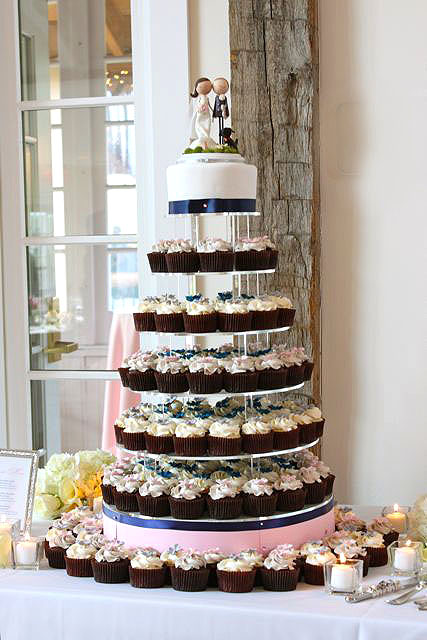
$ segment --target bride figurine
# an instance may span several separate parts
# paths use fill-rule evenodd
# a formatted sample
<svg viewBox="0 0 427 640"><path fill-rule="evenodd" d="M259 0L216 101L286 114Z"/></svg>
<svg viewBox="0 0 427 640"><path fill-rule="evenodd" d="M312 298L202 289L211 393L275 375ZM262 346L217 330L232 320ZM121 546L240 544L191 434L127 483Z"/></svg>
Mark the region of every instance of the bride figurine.
<svg viewBox="0 0 427 640"><path fill-rule="evenodd" d="M190 147L194 149L199 146L204 149L217 147L216 143L210 136L212 120L211 119L211 106L209 102L208 95L212 89L212 83L207 77L201 77L195 82L194 92L190 94L192 98L196 98L191 125Z"/></svg>

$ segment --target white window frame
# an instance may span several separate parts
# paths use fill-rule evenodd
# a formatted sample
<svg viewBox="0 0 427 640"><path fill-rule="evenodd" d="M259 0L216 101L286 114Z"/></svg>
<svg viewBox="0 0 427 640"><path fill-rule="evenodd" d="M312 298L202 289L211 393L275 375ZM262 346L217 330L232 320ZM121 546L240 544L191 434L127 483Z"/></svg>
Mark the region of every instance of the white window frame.
<svg viewBox="0 0 427 640"><path fill-rule="evenodd" d="M19 51L18 0L2 0L0 11L0 57L5 60L0 105L0 204L1 222L0 303L0 446L20 449L32 447L32 429L30 384L32 380L70 379L91 380L110 380L119 377L115 371L32 371L29 354L26 255L27 246L44 245L138 243L140 295L154 294L160 287L158 280L152 277L145 255L156 238L183 233L184 222L165 219L167 202L165 168L174 161L186 143L188 122L189 56L187 0L131 0L134 94L128 97L93 97L21 102ZM21 115L23 111L59 108L99 107L135 103L136 174L138 235L90 236L26 237Z"/></svg>

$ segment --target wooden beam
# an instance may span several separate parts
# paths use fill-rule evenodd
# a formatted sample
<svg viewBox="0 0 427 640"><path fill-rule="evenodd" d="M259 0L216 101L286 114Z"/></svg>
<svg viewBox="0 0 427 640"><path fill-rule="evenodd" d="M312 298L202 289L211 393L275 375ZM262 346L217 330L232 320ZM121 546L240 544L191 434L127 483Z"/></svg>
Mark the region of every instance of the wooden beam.
<svg viewBox="0 0 427 640"><path fill-rule="evenodd" d="M116 56L123 56L123 51L120 45L108 24L105 24L105 35L107 50L111 55Z"/></svg>

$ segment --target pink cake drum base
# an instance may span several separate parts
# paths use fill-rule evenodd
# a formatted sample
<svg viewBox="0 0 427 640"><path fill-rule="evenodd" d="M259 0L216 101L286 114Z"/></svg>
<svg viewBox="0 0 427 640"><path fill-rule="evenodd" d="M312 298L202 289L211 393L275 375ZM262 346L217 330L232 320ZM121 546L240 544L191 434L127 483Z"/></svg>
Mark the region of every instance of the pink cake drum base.
<svg viewBox="0 0 427 640"><path fill-rule="evenodd" d="M203 550L214 547L218 547L226 553L238 552L245 548L269 549L284 543L288 543L298 547L305 542L321 538L333 532L335 528L333 507L333 501L331 499L331 509L323 514L308 520L294 524L263 529L261 524L260 529L235 531L199 531L140 527L117 521L104 513L104 533L110 540L116 538L131 546L151 546L162 551L175 544L179 545L185 548L195 548Z"/></svg>

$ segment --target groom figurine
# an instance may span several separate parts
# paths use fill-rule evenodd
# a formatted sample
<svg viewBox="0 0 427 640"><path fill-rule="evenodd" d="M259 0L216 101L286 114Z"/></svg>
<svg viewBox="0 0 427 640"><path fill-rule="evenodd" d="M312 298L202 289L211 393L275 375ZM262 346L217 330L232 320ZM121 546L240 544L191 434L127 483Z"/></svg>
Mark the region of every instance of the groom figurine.
<svg viewBox="0 0 427 640"><path fill-rule="evenodd" d="M229 82L224 78L220 77L213 80L213 90L216 95L214 105L212 117L214 118L218 118L219 128L219 143L223 145L224 141L222 132L224 127L224 122L229 116L229 110L226 94L229 89Z"/></svg>

